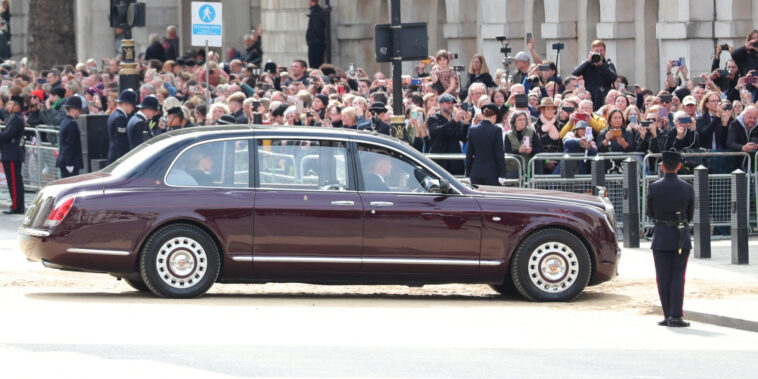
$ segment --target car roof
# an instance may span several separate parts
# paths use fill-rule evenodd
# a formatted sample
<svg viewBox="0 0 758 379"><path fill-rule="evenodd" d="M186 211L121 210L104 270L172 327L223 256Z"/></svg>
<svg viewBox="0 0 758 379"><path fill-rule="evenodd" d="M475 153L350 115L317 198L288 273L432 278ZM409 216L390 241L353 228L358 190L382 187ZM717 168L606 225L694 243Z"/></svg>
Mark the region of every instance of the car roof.
<svg viewBox="0 0 758 379"><path fill-rule="evenodd" d="M332 128L313 126L282 126L260 125L225 125L221 126L199 126L181 129L166 133L166 134L176 136L208 137L221 136L228 134L232 134L237 135L249 132L253 135L257 135L264 136L268 134L279 134L296 135L306 137L309 135L317 136L350 137L360 137L357 139L378 139L382 141L394 143L404 142L398 139L375 131L359 130L343 128Z"/></svg>

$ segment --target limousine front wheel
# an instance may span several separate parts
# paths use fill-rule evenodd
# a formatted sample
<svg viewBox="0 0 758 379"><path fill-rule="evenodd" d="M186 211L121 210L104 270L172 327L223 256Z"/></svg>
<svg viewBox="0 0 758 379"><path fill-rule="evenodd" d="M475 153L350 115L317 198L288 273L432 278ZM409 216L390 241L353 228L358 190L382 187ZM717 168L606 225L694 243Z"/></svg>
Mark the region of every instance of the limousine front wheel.
<svg viewBox="0 0 758 379"><path fill-rule="evenodd" d="M511 276L516 289L526 298L533 301L568 301L578 296L587 285L590 275L591 263L588 251L584 244L574 235L567 231L559 229L544 229L529 235L519 246L515 252L511 266Z"/></svg>
<svg viewBox="0 0 758 379"><path fill-rule="evenodd" d="M181 224L165 226L158 230L149 237L142 250L140 261L140 270L143 281L152 292L161 297L182 298L189 298L198 296L206 292L214 283L219 273L220 259L219 253L215 244L205 232L196 226Z"/></svg>

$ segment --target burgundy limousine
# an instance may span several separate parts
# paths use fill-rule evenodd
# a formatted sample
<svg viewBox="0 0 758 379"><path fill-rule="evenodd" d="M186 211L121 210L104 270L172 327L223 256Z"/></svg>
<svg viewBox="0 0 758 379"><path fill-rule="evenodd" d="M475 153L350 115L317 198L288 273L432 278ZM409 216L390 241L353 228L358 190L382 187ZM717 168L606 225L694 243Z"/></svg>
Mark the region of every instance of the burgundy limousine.
<svg viewBox="0 0 758 379"><path fill-rule="evenodd" d="M414 286L445 283L484 283L501 292L516 291L531 301L567 301L579 295L587 285L614 279L620 258L616 240L614 210L608 199L586 195L501 187L473 187L462 183L406 143L375 133L323 128L233 126L189 128L152 138L101 171L55 181L38 192L19 230L21 248L28 259L56 269L107 273L125 280L136 289L164 297L187 298L204 294L215 282L234 283L297 282L320 284L398 284Z"/></svg>

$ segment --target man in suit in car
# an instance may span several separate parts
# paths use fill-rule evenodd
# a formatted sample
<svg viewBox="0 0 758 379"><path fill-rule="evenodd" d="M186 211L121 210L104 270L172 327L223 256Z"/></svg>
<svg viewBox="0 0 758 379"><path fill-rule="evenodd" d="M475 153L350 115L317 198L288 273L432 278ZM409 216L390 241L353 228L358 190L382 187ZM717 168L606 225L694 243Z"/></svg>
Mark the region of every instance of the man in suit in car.
<svg viewBox="0 0 758 379"><path fill-rule="evenodd" d="M129 141L127 134L127 123L137 104L137 94L131 89L125 89L120 95L117 100L118 106L109 117L107 121L109 141L109 149L107 157L107 164L112 163L128 152L130 148Z"/></svg>
<svg viewBox="0 0 758 379"><path fill-rule="evenodd" d="M683 311L684 282L688 258L691 247L689 224L694 214L694 190L692 184L678 178L677 171L682 167L682 155L674 151L663 151L662 156L664 177L650 184L647 195L647 216L654 220L655 226L651 247L653 252L658 290L664 317L658 324L662 326L677 327L688 327L690 324L682 319Z"/></svg>
<svg viewBox="0 0 758 379"><path fill-rule="evenodd" d="M386 178L390 175L392 167L390 156L379 153L372 153L370 159L366 161L367 166L366 169L365 182L366 191L386 192L390 192L390 188L386 183Z"/></svg>
<svg viewBox="0 0 758 379"><path fill-rule="evenodd" d="M82 111L83 102L81 96L72 96L67 101L65 105L67 116L61 123L59 127L59 154L56 161L56 167L60 168L61 177L64 178L78 175L83 166L81 138L79 128L76 122Z"/></svg>

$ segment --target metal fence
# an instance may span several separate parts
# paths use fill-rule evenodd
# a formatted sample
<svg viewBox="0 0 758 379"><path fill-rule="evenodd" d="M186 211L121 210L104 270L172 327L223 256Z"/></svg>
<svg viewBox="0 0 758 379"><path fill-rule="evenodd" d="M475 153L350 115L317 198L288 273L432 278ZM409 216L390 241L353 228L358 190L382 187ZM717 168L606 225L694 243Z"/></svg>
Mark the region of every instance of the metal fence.
<svg viewBox="0 0 758 379"><path fill-rule="evenodd" d="M513 154L505 154L506 165L510 161L517 165L517 170L518 178L510 178L506 179L504 185L511 187L525 187L525 175L524 170L525 164L525 160L522 156ZM464 161L467 156L464 154L441 154L427 153L426 156L431 159L436 160L459 160ZM467 179L462 175L455 175L460 181L467 181Z"/></svg>
<svg viewBox="0 0 758 379"><path fill-rule="evenodd" d="M731 222L731 173L708 174L709 199L710 209L710 225L716 227L723 227L730 226ZM705 152L701 153L681 153L685 159L694 158L733 157L746 159L747 163L746 167L750 167L752 160L749 154L744 152ZM640 209L644 211L645 207L647 189L650 183L661 178L657 169L657 164L653 164L653 168L652 175L645 175L642 184L642 191ZM654 226L653 222L645 216L644 212L640 212L641 221L640 225L642 229L649 229ZM649 154L644 157L643 164L647 167L651 167L650 163L652 159L659 159L662 154ZM694 181L694 175L680 175L677 177L691 183ZM750 180L750 169L745 172L748 176L746 191L750 194L752 180ZM748 211L750 215L751 201L747 201Z"/></svg>
<svg viewBox="0 0 758 379"><path fill-rule="evenodd" d="M25 149L25 158L21 173L23 180L25 190L30 191L37 191L49 183L60 178L59 170L56 167L56 161L58 154L58 130L50 127L42 126L38 127L28 127L24 129ZM0 187L0 192L7 196L7 186L4 172L2 172ZM4 130L5 125L0 125L0 130Z"/></svg>

